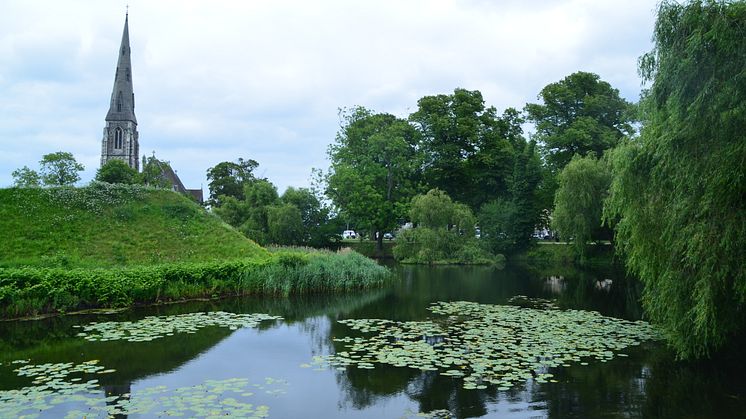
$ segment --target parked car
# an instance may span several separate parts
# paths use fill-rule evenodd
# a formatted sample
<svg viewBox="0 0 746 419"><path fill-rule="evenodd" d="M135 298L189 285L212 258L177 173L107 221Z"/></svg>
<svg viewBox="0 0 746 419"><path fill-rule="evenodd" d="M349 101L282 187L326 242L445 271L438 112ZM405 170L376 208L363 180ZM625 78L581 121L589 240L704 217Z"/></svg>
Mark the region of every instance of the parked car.
<svg viewBox="0 0 746 419"><path fill-rule="evenodd" d="M384 239L388 240L392 240L394 237L392 233L385 233L383 236Z"/></svg>
<svg viewBox="0 0 746 419"><path fill-rule="evenodd" d="M343 230L342 237L344 239L353 239L357 238L357 235L355 231L353 230L345 230L344 232Z"/></svg>

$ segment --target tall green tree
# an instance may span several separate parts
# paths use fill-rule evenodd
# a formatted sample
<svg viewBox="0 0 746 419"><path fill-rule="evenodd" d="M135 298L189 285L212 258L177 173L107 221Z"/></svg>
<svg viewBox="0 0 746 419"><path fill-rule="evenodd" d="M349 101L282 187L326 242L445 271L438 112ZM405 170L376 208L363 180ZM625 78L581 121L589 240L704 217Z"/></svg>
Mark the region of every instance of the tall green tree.
<svg viewBox="0 0 746 419"><path fill-rule="evenodd" d="M303 224L301 212L295 205L289 204L267 206L267 242L280 245L298 245L303 244L306 240L306 230Z"/></svg>
<svg viewBox="0 0 746 419"><path fill-rule="evenodd" d="M298 243L315 247L327 247L331 244L339 240L340 225L331 218L331 213L330 208L324 206L317 196L311 189L305 188L298 188L288 187L281 197L283 203L295 206L300 212L303 229L302 240Z"/></svg>
<svg viewBox="0 0 746 419"><path fill-rule="evenodd" d="M499 118L495 107L486 107L481 92L457 88L451 95L425 96L418 101L418 109L409 117L421 133L424 162L424 180L427 185L444 191L456 200L477 208L484 202L507 190L506 179L512 169L512 142L522 136L521 125L523 121L519 112L510 108Z"/></svg>
<svg viewBox="0 0 746 419"><path fill-rule="evenodd" d="M631 135L634 131L633 127L635 107L619 96L619 91L593 73L585 72L576 72L558 82L552 83L543 88L539 94L542 104L527 104L525 108L529 120L535 124L537 140L542 144L547 161L556 172L565 167L576 153L582 156L591 154L598 158L602 156L603 152L616 146L625 135Z"/></svg>
<svg viewBox="0 0 746 419"><path fill-rule="evenodd" d="M107 162L97 170L95 180L102 182L125 184L134 184L140 181L138 172L122 160L116 159L112 159Z"/></svg>
<svg viewBox="0 0 746 419"><path fill-rule="evenodd" d="M483 235L484 241L493 253L508 253L524 249L530 244L534 230L540 223L540 218L544 208L541 198L541 185L544 178L543 169L536 145L533 141L527 142L517 142L511 175L507 179L508 192L496 199L485 204L480 208L479 217L479 222Z"/></svg>
<svg viewBox="0 0 746 419"><path fill-rule="evenodd" d="M744 334L746 327L746 269L742 250L746 248L746 179L744 172L746 157L746 29L746 2L694 1L684 4L665 0L659 6L654 35L654 49L641 59L641 75L651 86L642 103L644 126L639 139L625 143L612 154L612 182L606 212L607 220L616 221L617 245L624 251L628 268L639 276L644 284L643 306L651 319L663 327L669 340L680 356L686 358L705 357L727 344L734 336Z"/></svg>
<svg viewBox="0 0 746 419"><path fill-rule="evenodd" d="M31 169L24 165L22 168L14 170L11 174L13 178L14 186L19 187L37 187L41 185L41 177L37 171Z"/></svg>
<svg viewBox="0 0 746 419"><path fill-rule="evenodd" d="M555 209L553 215L552 225L565 240L572 237L574 250L582 262L585 258L587 245L592 239L600 237L603 203L608 193L610 182L610 173L605 163L591 155L584 157L575 155L570 162L559 174L559 186L555 199Z"/></svg>
<svg viewBox="0 0 746 419"><path fill-rule="evenodd" d="M269 207L277 205L280 203L276 187L272 183L265 179L259 179L246 185L244 189L245 201L244 199L243 204L247 209L248 216L238 228L250 238L261 244L265 244L270 243L269 226L269 218L268 220Z"/></svg>
<svg viewBox="0 0 746 419"><path fill-rule="evenodd" d="M215 207L221 206L223 202L223 197L232 197L240 200L244 199L244 190L245 186L255 180L253 172L259 165L255 160L251 159L246 160L239 158L237 162L221 162L207 170L208 187L210 191L208 203Z"/></svg>
<svg viewBox="0 0 746 419"><path fill-rule="evenodd" d="M78 172L84 171L84 166L76 161L72 153L66 152L55 152L43 156L40 162L40 174L45 185L52 186L71 185L81 180Z"/></svg>
<svg viewBox="0 0 746 419"><path fill-rule="evenodd" d="M337 207L347 215L378 235L377 247L379 251L382 247L382 237L384 232L395 228L399 220L405 216L409 200L416 190L417 186L418 171L421 166L417 146L419 139L417 131L406 121L389 114L377 114L358 106L343 115L343 125L329 149L331 163L327 193Z"/></svg>

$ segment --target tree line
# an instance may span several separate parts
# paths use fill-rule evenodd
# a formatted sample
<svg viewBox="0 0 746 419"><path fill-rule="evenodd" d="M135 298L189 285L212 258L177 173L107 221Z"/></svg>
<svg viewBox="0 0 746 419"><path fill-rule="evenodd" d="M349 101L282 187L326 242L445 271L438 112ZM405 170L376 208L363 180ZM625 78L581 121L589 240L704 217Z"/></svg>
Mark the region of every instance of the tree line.
<svg viewBox="0 0 746 419"><path fill-rule="evenodd" d="M407 221L415 221L427 230L403 235L406 241L444 243L442 249L474 226L463 226L464 220L478 224L482 232L479 247L496 253L516 251L530 244L532 231L538 226L551 225L564 238L571 241L581 261L589 240L612 239L629 269L644 282L643 307L651 320L660 325L681 358L703 358L746 335L746 276L742 249L746 248L746 60L746 1L695 0L684 4L665 0L658 5L653 50L640 58L639 67L645 87L638 104L626 102L612 86L593 73L576 72L540 90L540 103L528 103L521 110L510 108L499 114L494 107L486 106L479 90L456 89L453 93L421 97L416 110L406 118L358 107L341 111L341 126L328 151L332 166L317 174L323 181L320 189L333 205L327 215L335 215L378 238ZM534 124L535 134L527 138L522 128L527 121ZM464 240L464 247L450 249L458 253L471 244Z"/></svg>

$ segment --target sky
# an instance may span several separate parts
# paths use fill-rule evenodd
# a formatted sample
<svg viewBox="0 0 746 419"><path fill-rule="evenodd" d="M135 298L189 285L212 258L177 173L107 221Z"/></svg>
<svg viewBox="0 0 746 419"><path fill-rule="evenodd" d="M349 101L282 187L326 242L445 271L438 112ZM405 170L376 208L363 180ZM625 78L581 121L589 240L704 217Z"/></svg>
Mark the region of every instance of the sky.
<svg viewBox="0 0 746 419"><path fill-rule="evenodd" d="M651 49L656 0L366 0L180 1L0 0L0 187L12 185L12 171L25 165L35 170L43 154L68 150L85 166L81 185L93 179L100 163L101 142L127 6L140 152L170 161L187 188L207 187L206 170L223 161L252 158L260 163L255 175L271 180L281 193L289 186L308 187L312 168L328 169L327 149L340 128L339 109L360 106L406 118L422 96L452 93L455 87L481 91L487 105L502 110L536 102L541 88L579 70L596 73L632 102L638 101L641 85L637 70L637 58Z"/></svg>

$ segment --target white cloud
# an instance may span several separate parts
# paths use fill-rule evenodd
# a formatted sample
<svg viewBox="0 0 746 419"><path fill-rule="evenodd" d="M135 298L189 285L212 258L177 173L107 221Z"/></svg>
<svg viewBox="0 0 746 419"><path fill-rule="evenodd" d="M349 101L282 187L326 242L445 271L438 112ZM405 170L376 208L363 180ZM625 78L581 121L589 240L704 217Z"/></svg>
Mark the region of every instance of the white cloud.
<svg viewBox="0 0 746 419"><path fill-rule="evenodd" d="M281 192L289 185L306 186L311 167L326 167L326 149L338 129L337 108L358 105L403 116L415 110L417 99L425 95L447 93L458 87L481 90L487 103L501 109L534 101L541 88L578 70L594 71L633 101L640 92L635 59L650 48L655 0L621 2L584 0L548 1L392 1L359 2L339 1L239 1L231 2L131 0L130 33L141 150L170 160L188 187L206 183L205 171L219 161L252 158L260 162L259 173L271 178ZM60 150L72 151L87 167L83 180L91 179L97 167L104 116L108 108L117 50L123 25L123 3L116 8L109 2L28 2L5 1L0 8L0 142L5 153L0 154L0 185L11 184L10 171L25 165L34 166L42 154Z"/></svg>

